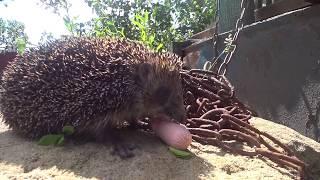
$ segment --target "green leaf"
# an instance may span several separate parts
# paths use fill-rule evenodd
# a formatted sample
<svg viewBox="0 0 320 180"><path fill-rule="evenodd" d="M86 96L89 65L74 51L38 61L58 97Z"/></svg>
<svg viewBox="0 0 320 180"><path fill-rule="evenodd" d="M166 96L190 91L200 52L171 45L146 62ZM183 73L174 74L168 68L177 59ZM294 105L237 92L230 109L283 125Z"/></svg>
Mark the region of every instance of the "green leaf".
<svg viewBox="0 0 320 180"><path fill-rule="evenodd" d="M133 20L132 19L132 23L138 27L140 29L144 29L144 27L139 21Z"/></svg>
<svg viewBox="0 0 320 180"><path fill-rule="evenodd" d="M64 139L64 136L61 136L60 139L58 139L57 143L55 144L59 146L63 145L65 137Z"/></svg>
<svg viewBox="0 0 320 180"><path fill-rule="evenodd" d="M42 145L46 146L51 145L56 145L57 143L61 138L62 137L65 135L61 134L49 134L47 135L46 135L42 137L41 138L38 142L38 145Z"/></svg>
<svg viewBox="0 0 320 180"><path fill-rule="evenodd" d="M93 31L87 30L91 32L95 35L102 36L124 36L130 39L140 41L154 49L156 49L159 44L163 44L160 50L167 51L173 41L181 41L186 39L192 34L204 30L215 18L216 7L217 5L215 0L210 0L198 1L194 0L182 1L171 1L167 0L163 1L154 1L150 0L144 1L140 0L134 1L108 0L88 0L88 5L96 12L97 18L94 18L93 23L98 22L94 27ZM66 21L77 25L71 17L66 19ZM74 31L78 29L76 25L74 30L69 24L68 29ZM110 20L114 22L114 26L106 22ZM124 11L124 13L119 13L119 10ZM155 37L151 36L155 33ZM105 30L106 27L109 30Z"/></svg>
<svg viewBox="0 0 320 180"><path fill-rule="evenodd" d="M171 147L169 147L170 152L173 153L176 157L184 159L188 159L192 157L192 155L189 151L185 151L181 150Z"/></svg>
<svg viewBox="0 0 320 180"><path fill-rule="evenodd" d="M62 130L62 131L65 135L69 135L73 134L75 130L73 126L64 126Z"/></svg>
<svg viewBox="0 0 320 180"><path fill-rule="evenodd" d="M156 49L157 52L159 52L159 51L163 46L162 42L161 44L158 45Z"/></svg>
<svg viewBox="0 0 320 180"><path fill-rule="evenodd" d="M141 39L145 44L147 37L146 32L143 30L141 32Z"/></svg>
<svg viewBox="0 0 320 180"><path fill-rule="evenodd" d="M149 38L148 42L151 46L153 44L155 37L154 33L153 35L150 35Z"/></svg>
<svg viewBox="0 0 320 180"><path fill-rule="evenodd" d="M125 37L124 30L124 28L121 28L121 31L119 31L120 35L120 37Z"/></svg>
<svg viewBox="0 0 320 180"><path fill-rule="evenodd" d="M21 54L25 51L26 47L26 43L25 39L19 38L16 40L17 49L19 54Z"/></svg>

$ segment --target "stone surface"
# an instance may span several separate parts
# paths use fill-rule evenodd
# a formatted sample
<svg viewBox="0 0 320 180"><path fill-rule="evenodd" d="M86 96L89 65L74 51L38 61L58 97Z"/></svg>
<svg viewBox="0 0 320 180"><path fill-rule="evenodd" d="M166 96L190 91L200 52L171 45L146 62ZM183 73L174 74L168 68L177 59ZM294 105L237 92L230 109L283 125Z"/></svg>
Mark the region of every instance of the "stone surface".
<svg viewBox="0 0 320 180"><path fill-rule="evenodd" d="M160 179L179 179L183 180L206 179L250 179L254 180L261 179L294 179L292 171L278 166L278 165L266 159L257 157L251 158L227 153L216 147L212 146L203 146L197 143L192 143L190 150L194 154L192 159L186 160L176 158L170 153L165 145L157 138L153 136L136 132L129 134L128 137L140 147L135 152L137 157L127 160L121 160L117 157L110 155L111 147L92 143L88 143L80 145L75 145L71 143L67 143L62 147L50 147L38 146L36 142L21 138L16 135L2 123L0 123L0 179L64 179ZM315 179L319 179L320 171L320 144L310 139L305 137L293 130L266 120L258 118L250 120L258 129L268 132L283 142L291 145L298 150L300 155L310 163L309 169Z"/></svg>

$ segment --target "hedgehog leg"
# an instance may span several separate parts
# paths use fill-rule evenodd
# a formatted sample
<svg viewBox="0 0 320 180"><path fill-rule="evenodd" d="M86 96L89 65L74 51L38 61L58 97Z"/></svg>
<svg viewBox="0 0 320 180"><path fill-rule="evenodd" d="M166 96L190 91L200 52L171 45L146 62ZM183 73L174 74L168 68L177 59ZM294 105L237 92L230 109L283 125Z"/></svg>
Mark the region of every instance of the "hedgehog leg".
<svg viewBox="0 0 320 180"><path fill-rule="evenodd" d="M111 143L113 147L113 149L111 153L112 155L116 155L120 157L121 159L125 159L129 158L134 157L134 155L133 150L137 148L137 147L134 143L130 143L124 140L124 138L120 135L124 132L121 132L121 130L119 130L111 128L106 128L103 134L103 136L99 136L99 139L105 142L109 140Z"/></svg>
<svg viewBox="0 0 320 180"><path fill-rule="evenodd" d="M115 143L113 143L114 148L112 154L114 155L118 155L121 159L125 159L130 158L135 156L135 153L134 155L133 151L136 147L135 144L118 141Z"/></svg>

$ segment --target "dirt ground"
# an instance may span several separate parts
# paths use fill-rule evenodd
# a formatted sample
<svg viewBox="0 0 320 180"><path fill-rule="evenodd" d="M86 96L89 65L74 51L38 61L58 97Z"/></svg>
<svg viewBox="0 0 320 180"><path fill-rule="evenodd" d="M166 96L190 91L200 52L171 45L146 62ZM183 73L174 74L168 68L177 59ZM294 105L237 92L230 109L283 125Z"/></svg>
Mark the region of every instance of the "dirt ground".
<svg viewBox="0 0 320 180"><path fill-rule="evenodd" d="M135 157L128 160L122 160L117 157L110 154L112 148L100 144L88 143L80 145L76 145L70 142L61 147L46 147L37 145L36 142L27 140L17 136L0 121L0 179L69 179L144 179L148 180L155 179L179 179L183 180L206 179L252 179L256 180L261 179L294 179L293 171L280 167L276 164L266 159L257 157L251 158L223 152L220 148L209 146L203 146L197 143L192 143L190 150L193 154L193 158L186 160L177 158L169 152L167 146L160 141L157 137L139 132L129 133L128 138L139 146L135 153ZM299 142L301 147L311 147L312 153L305 155L311 162L315 172L320 174L320 144L310 139L303 136L289 128L258 118L253 118L252 123L261 130L269 132L282 141L286 143Z"/></svg>

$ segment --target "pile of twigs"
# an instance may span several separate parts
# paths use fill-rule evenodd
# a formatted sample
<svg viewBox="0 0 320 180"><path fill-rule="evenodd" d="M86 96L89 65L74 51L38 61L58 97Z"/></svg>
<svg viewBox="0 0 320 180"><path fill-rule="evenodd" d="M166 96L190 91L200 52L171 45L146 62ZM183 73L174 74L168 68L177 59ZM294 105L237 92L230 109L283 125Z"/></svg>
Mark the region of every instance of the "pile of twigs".
<svg viewBox="0 0 320 180"><path fill-rule="evenodd" d="M184 96L188 119L185 123L184 123L193 136L193 140L202 144L217 146L229 152L252 157L252 156L261 155L268 158L282 166L294 168L298 172L300 177L303 178L305 166L304 162L298 159L290 149L285 145L272 136L253 127L248 121L252 116L256 116L256 114L246 106L239 101L235 96L234 89L227 79L226 77L218 75L210 71L198 70L181 71L182 82L184 87ZM234 141L242 143L240 148L235 146Z"/></svg>

